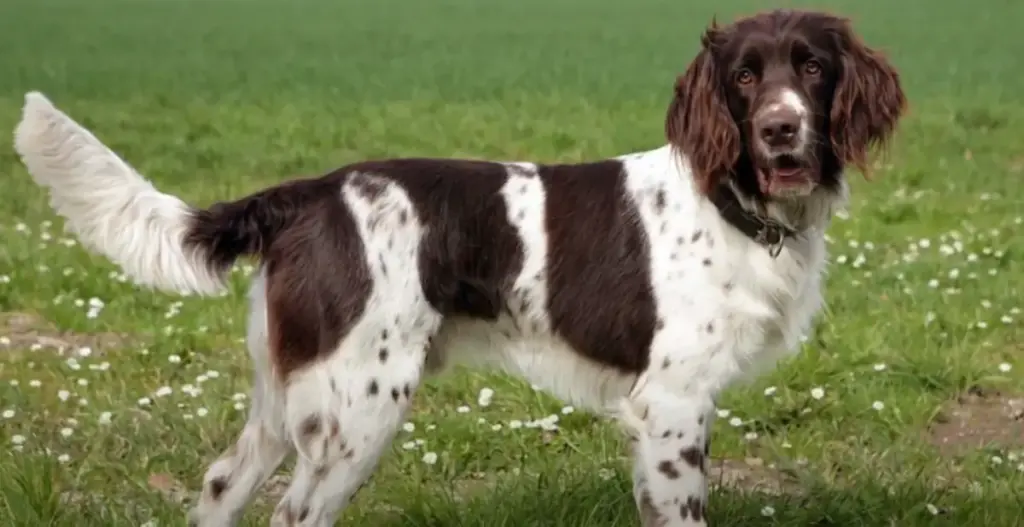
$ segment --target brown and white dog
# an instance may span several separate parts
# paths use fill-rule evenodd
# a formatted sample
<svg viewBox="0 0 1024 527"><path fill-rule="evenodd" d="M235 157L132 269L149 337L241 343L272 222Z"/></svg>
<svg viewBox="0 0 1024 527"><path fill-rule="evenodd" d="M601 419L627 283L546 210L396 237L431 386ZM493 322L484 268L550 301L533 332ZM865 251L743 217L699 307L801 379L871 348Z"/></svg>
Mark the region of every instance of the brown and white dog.
<svg viewBox="0 0 1024 527"><path fill-rule="evenodd" d="M644 526L707 526L707 460L716 394L761 363L795 347L819 309L826 254L824 232L833 211L846 197L843 166L867 167L869 149L886 141L906 107L897 72L881 55L863 44L845 19L817 12L773 11L706 29L699 54L676 84L666 121L667 146L580 165L441 159L396 159L355 163L315 179L290 181L241 199L200 209L160 191L38 92L28 93L14 144L33 178L49 190L52 206L86 246L116 262L136 283L181 293L213 294L225 288L224 275L240 256L257 256L262 264L251 288L248 345L255 367L251 414L238 442L209 467L199 503L189 516L194 526L234 526L254 493L293 448L299 453L292 483L275 510L271 525L330 526L366 479L395 434L423 377L455 363L497 368L520 376L573 404L612 416L622 421L634 444L634 495Z"/></svg>

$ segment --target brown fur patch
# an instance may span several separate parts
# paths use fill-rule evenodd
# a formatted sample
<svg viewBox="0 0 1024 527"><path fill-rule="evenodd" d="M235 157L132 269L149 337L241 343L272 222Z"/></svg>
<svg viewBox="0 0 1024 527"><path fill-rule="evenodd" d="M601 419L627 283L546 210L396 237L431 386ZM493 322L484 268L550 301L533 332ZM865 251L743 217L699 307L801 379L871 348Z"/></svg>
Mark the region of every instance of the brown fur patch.
<svg viewBox="0 0 1024 527"><path fill-rule="evenodd" d="M583 355L601 364L612 366L624 372L639 372L647 367L657 316L650 276L649 241L625 185L623 166L618 160L589 164L542 166L540 172L547 195L546 222L549 238L548 308L554 330Z"/></svg>

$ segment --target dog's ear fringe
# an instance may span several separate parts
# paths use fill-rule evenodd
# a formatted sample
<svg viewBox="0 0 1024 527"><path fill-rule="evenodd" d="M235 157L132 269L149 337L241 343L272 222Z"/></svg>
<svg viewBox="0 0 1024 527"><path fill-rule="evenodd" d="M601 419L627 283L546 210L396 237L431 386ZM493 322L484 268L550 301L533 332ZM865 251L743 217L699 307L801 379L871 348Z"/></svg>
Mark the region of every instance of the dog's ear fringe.
<svg viewBox="0 0 1024 527"><path fill-rule="evenodd" d="M868 180L872 179L871 156L872 152L885 153L898 121L906 113L908 105L897 70L881 52L869 48L853 31L851 22L844 18L836 18L832 29L841 52L840 80L835 93L830 117L831 133L830 141L837 157L847 164L855 166Z"/></svg>
<svg viewBox="0 0 1024 527"><path fill-rule="evenodd" d="M720 87L720 81L711 50L704 46L682 76L677 79L672 100L669 106L665 127L666 136L669 143L686 155L693 171L695 179L702 192L707 193L716 186L719 180L731 171L740 154L740 133L730 114Z"/></svg>

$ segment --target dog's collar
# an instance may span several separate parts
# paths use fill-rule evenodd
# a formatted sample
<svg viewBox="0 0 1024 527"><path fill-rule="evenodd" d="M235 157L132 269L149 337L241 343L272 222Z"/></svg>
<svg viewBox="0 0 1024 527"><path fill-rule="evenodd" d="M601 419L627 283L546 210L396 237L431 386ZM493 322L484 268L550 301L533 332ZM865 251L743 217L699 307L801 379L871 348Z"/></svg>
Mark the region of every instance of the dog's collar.
<svg viewBox="0 0 1024 527"><path fill-rule="evenodd" d="M747 211L741 204L733 189L726 184L720 184L711 193L710 198L712 202L726 221L757 243L767 248L770 256L774 258L780 254L786 239L795 235L795 231L775 220Z"/></svg>

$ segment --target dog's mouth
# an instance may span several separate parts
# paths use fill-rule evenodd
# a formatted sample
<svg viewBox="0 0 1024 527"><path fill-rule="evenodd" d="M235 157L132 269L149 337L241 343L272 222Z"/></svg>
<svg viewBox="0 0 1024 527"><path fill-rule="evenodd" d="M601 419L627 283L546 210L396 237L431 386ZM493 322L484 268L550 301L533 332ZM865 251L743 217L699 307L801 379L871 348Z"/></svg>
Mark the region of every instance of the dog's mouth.
<svg viewBox="0 0 1024 527"><path fill-rule="evenodd" d="M811 186L813 180L811 167L807 160L799 156L791 154L781 154L773 157L765 163L765 167L758 171L758 177L762 192L767 195L788 194L796 190Z"/></svg>
<svg viewBox="0 0 1024 527"><path fill-rule="evenodd" d="M805 162L793 155L789 154L783 154L773 158L770 163L770 170L772 179L791 179L802 175L809 168Z"/></svg>

